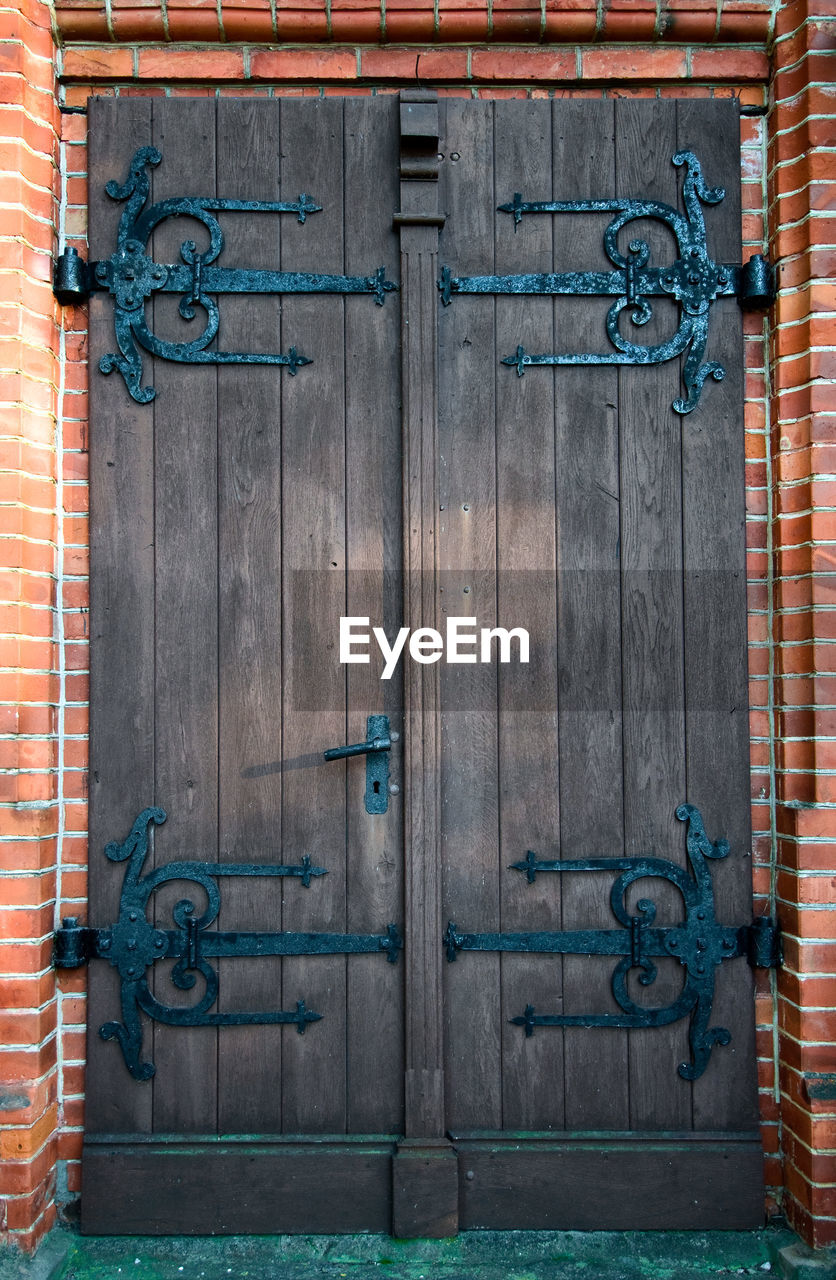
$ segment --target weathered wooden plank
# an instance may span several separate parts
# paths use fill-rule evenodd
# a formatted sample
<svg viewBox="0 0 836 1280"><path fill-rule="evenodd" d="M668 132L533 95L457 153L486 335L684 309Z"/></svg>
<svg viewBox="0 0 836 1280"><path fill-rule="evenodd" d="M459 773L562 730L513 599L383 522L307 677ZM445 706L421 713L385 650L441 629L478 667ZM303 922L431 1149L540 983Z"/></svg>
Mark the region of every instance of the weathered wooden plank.
<svg viewBox="0 0 836 1280"><path fill-rule="evenodd" d="M596 367L559 369L556 392L556 514L560 563L557 610L558 624L562 857L616 856L623 851L618 380L616 370ZM565 1030L566 1126L571 1129L619 1129L629 1127L626 1033L620 1030L571 1028ZM553 104L554 132L553 199L602 199L615 191L614 103L560 101ZM556 216L554 270L612 270L602 242L607 218L588 214ZM617 1011L610 984L614 961L600 957L564 957L564 1012L578 1014ZM614 928L609 898L611 876L568 875L562 885L562 929ZM610 300L560 299L555 307L558 348L606 352L605 314Z"/></svg>
<svg viewBox="0 0 836 1280"><path fill-rule="evenodd" d="M282 638L281 633L281 382L287 371L268 366L228 366L218 369L219 680L219 851L224 862L298 862L297 852L281 847ZM281 1058L283 1042L294 1029L272 1025L221 1028L219 1039L218 1124L221 1132L273 1133L281 1128ZM217 104L217 178L219 195L240 199L277 200L280 184L279 140L280 101L220 99ZM275 930L282 928L282 899L286 897L291 917L298 897L307 893L298 880L224 880L220 929ZM219 340L226 349L267 352L281 349L281 303L277 297L224 297ZM235 959L220 963L220 1010L268 1010L280 1007L280 959ZM293 215L231 213L223 218L226 263L277 270L283 223Z"/></svg>
<svg viewBox="0 0 836 1280"><path fill-rule="evenodd" d="M155 465L156 688L155 753L156 801L168 812L168 820L155 845L156 863L183 858L216 860L217 836L217 378L213 369L155 361L152 373L158 396L154 403ZM169 1132L213 1132L216 1124L217 1029L154 1025L154 1128ZM152 108L153 140L164 160L152 173L153 201L186 194L215 194L215 104L207 99L184 103L158 98ZM203 247L207 232L177 218L159 225L152 239L156 261L178 261L182 242L191 236ZM154 299L155 332L192 340L204 322L201 309L190 325L179 318L175 296ZM170 928L174 904L189 896L201 912L204 894L189 884L171 883L157 892L152 909L156 923ZM168 978L169 964L155 965L152 987L164 1003L190 1005L200 996L200 983L190 992L180 992Z"/></svg>
<svg viewBox="0 0 836 1280"><path fill-rule="evenodd" d="M125 866L107 864L103 849L110 840L125 840L137 815L154 800L154 532L153 407L132 401L118 372L106 377L97 369L101 355L117 350L109 295L94 294L90 301L90 529L91 551L90 656L91 704L89 924L105 928L117 919ZM152 1087L132 1085L116 1042L104 1043L98 1035L101 1024L120 1017L119 977L109 965L90 965L89 992L86 1122L89 1131L139 1131L151 1126ZM105 196L106 181L124 182L134 150L151 142L151 102L139 99L90 98L89 105L89 228L91 257L107 259L114 250L122 206Z"/></svg>
<svg viewBox="0 0 836 1280"><path fill-rule="evenodd" d="M541 369L523 378L498 363L521 343L530 351L553 348L553 303L547 298L500 298L496 300L495 372L497 593L497 621L502 628L524 627L530 634L530 661L522 665L515 642L510 664L500 664L496 646L493 658L498 687L499 872L501 927L507 931L559 928L561 887L557 877L541 877L533 886L509 866L530 848L553 852L559 833L559 787L557 721L557 613L555 501L555 372ZM510 1021L530 1003L541 1009L561 1008L561 958L501 955L502 1126L517 1130L563 1127L563 1038L561 1033L526 1038ZM525 191L530 199L551 198L552 105L543 102L506 102L494 106L494 205L511 199L515 191ZM531 218L516 231L511 216L494 212L494 260L498 273L551 270L553 218Z"/></svg>
<svg viewBox="0 0 836 1280"><path fill-rule="evenodd" d="M729 923L746 923L752 910L746 594L742 317L733 299L713 304L706 358L721 360L726 372L723 382L707 381L699 407L686 421L683 432L683 509L686 751L688 798L701 809L710 839L728 838L731 848L728 858L711 866L719 919ZM743 960L718 970L712 1024L730 1029L732 1042L713 1053L707 1071L694 1085L694 1126L737 1128L754 1123L757 1114L752 975ZM678 147L692 149L701 160L708 186L723 185L727 192L722 204L705 208L709 252L717 261L739 262L741 251L739 113L736 102L692 102L677 103Z"/></svg>
<svg viewBox="0 0 836 1280"><path fill-rule="evenodd" d="M347 615L368 617L392 638L401 622L401 590L400 295L392 292L382 308L365 296L346 298L346 553ZM353 956L347 971L347 1125L349 1132L400 1132L403 1113L403 965L383 964L381 956ZM398 239L391 222L398 199L398 101L391 98L348 98L345 103L345 268L349 275L368 275L383 264L389 279L397 279ZM350 932L382 932L390 921L403 925L403 847L402 746L399 740L390 753L390 777L398 792L390 796L387 814L369 815L365 808L365 760L355 760L347 769L347 927ZM403 669L384 682L376 656L369 664L348 666L348 742L364 741L369 714L388 714L393 732L402 734Z"/></svg>
<svg viewBox="0 0 836 1280"><path fill-rule="evenodd" d="M389 1231L391 1211L392 1138L376 1137L354 1142L333 1137L316 1142L298 1138L284 1140L179 1142L169 1135L153 1143L94 1143L85 1147L85 1213L83 1229L86 1234L206 1235Z"/></svg>
<svg viewBox="0 0 836 1280"><path fill-rule="evenodd" d="M493 299L461 298L439 315L439 488L440 498L439 561L442 572L441 617L476 616L480 626L495 626L496 584L495 340ZM444 665L440 674L442 709L441 786L443 869L443 920L452 919L463 928L478 920L480 930L499 928L498 736L495 667ZM467 963L445 964L444 975L448 1125L502 1125L500 958L486 953L466 956ZM440 261L456 274L490 273L495 221L493 175L493 104L449 99L446 103L446 131L438 146L445 159L441 166L440 205L448 215L440 240Z"/></svg>
<svg viewBox="0 0 836 1280"><path fill-rule="evenodd" d="M670 406L679 389L676 363L619 370L621 511L625 854L650 853L684 863L684 836L674 813L685 792L682 608L681 443L682 420ZM677 203L678 173L670 161L676 149L676 104L616 101L617 194ZM686 1023L630 1032L630 1128L689 1128L691 1123L691 1088L675 1074L678 1063L687 1058ZM633 978L632 991L641 1002L664 1005L682 988L679 965L660 963L654 986L645 990ZM682 914L680 895L669 885L652 883L634 891L634 896L651 896L658 906L658 923L674 923ZM640 234L650 245L654 260L668 261L672 249L670 236L644 221L622 232L625 240ZM673 308L654 301L654 320L642 330L642 342L674 323Z"/></svg>
<svg viewBox="0 0 836 1280"><path fill-rule="evenodd" d="M762 1153L757 1133L707 1135L703 1140L689 1139L689 1134L634 1134L551 1138L547 1134L485 1138L452 1136L459 1155L462 1229L567 1230L753 1229L763 1224L763 1202L760 1178Z"/></svg>
<svg viewBox="0 0 836 1280"><path fill-rule="evenodd" d="M437 666L408 660L404 674L405 1052L403 1138L393 1163L393 1233L399 1236L445 1237L456 1233L458 1220L458 1177L455 1157L445 1135L446 1066L439 932L442 869L440 676ZM437 294L439 227L438 155L443 127L436 92L410 88L399 94L399 206L394 219L400 231L403 497L404 623L412 630L438 626L442 612L439 567L439 459Z"/></svg>
<svg viewBox="0 0 836 1280"><path fill-rule="evenodd" d="M307 853L329 872L303 894L285 895L284 928L342 931L346 920L346 789L356 777L358 761L324 763L321 751L347 741L345 669L338 662L338 619L345 611L345 336L343 299L326 295L319 297L288 297L283 300L282 340L315 362L282 381L282 524L283 780L282 847L285 852ZM303 1036L284 1037L282 1087L283 1129L292 1132L343 1132L346 1124L346 960L342 956L285 959L282 969L282 1007L292 1008L299 998L324 1017ZM288 218L282 226L281 269L343 273L344 267L343 102L336 100L282 101L281 200L293 200L304 190L323 208L303 224Z"/></svg>

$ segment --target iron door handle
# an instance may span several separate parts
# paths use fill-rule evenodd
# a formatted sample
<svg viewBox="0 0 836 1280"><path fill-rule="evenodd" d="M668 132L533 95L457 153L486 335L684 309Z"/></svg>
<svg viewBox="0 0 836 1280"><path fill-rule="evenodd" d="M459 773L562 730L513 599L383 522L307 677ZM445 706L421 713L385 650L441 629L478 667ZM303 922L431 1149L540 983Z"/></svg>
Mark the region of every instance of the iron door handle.
<svg viewBox="0 0 836 1280"><path fill-rule="evenodd" d="M324 752L324 759L328 761L377 752L390 751L392 743L390 736L386 734L376 736L362 743L355 744L332 748Z"/></svg>
<svg viewBox="0 0 836 1280"><path fill-rule="evenodd" d="M325 762L362 755L366 756L366 776L365 807L368 814L385 814L388 808L389 778L389 759L386 753L390 751L393 742L398 740L398 734L390 731L389 718L384 715L372 715L367 718L365 742L332 748L324 752ZM399 789L393 785L393 794Z"/></svg>

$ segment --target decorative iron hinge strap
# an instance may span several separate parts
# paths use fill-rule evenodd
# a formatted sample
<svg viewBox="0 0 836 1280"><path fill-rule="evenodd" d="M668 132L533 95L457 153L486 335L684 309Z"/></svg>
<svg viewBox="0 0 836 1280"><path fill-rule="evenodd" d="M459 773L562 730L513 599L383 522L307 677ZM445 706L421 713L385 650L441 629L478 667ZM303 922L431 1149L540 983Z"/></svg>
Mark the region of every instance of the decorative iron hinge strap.
<svg viewBox="0 0 836 1280"><path fill-rule="evenodd" d="M743 267L715 262L709 257L701 204L716 204L724 198L724 188L707 188L696 156L688 150L675 153L672 164L687 167L682 189L685 214L660 201L631 199L552 201L526 201L516 192L510 202L498 206L498 211L513 215L516 230L525 214L608 213L614 215L604 234L604 250L617 269L610 272L533 273L507 276L455 277L448 267L443 268L439 284L442 302L447 306L456 294L499 294L615 297L606 319L606 331L614 352L571 352L532 354L521 345L501 362L515 368L520 377L530 365L643 365L661 363L688 352L683 373L687 396L675 399L673 409L683 415L695 409L706 377L721 381L726 371L718 361L704 362L710 305L719 297L736 296L744 307L766 307L774 297L771 266L763 256L755 255ZM620 314L628 309L634 326L642 326L652 318L651 297L667 297L679 303L680 317L676 333L665 342L647 346L628 340L620 331ZM618 233L636 219L654 219L667 225L675 236L680 257L668 267L649 267L650 245L640 238L630 241L625 254L618 246Z"/></svg>
<svg viewBox="0 0 836 1280"><path fill-rule="evenodd" d="M92 959L106 959L118 972L121 982L122 1022L107 1022L99 1030L103 1039L118 1039L129 1072L138 1080L147 1080L156 1073L153 1063L142 1060L142 1010L153 1019L174 1026L215 1026L261 1024L294 1024L301 1035L308 1024L322 1018L298 999L295 1010L212 1013L219 991L218 974L208 960L234 957L355 954L381 952L394 964L403 945L399 929L390 923L383 935L304 932L249 932L208 930L221 911L220 878L246 876L298 878L307 889L313 878L328 874L325 868L313 866L307 854L298 865L224 864L176 860L140 875L148 850L149 829L166 821L165 810L149 807L138 816L125 843L110 842L104 852L110 861L127 861L117 924L101 929L80 926L74 917L67 918L55 934L54 964L60 968L74 968ZM157 929L147 918L148 899L162 885L173 881L194 883L204 891L208 903L199 917L190 898L181 899L172 910L176 929ZM157 960L176 959L170 978L180 990L191 990L199 973L206 983L203 995L194 1006L167 1006L148 989L147 972Z"/></svg>
<svg viewBox="0 0 836 1280"><path fill-rule="evenodd" d="M772 921L761 917L748 926L726 926L716 922L712 878L706 859L724 859L730 850L727 840L711 843L705 833L700 811L688 803L676 809L676 817L688 823L686 846L691 872L667 860L650 857L598 858L559 861L539 859L532 851L510 868L524 873L531 884L539 873L618 872L609 894L612 911L622 928L520 933L463 933L450 921L443 938L448 960L455 961L458 951L480 951L621 956L611 979L613 995L622 1013L584 1014L540 1014L529 1004L523 1013L509 1020L531 1036L536 1027L567 1026L636 1028L665 1026L691 1014L689 1037L692 1062L679 1064L679 1075L693 1081L704 1072L714 1043L727 1044L731 1035L724 1027L709 1028L714 991L715 970L723 961L745 955L753 966L773 967L781 963L780 935ZM677 999L665 1007L649 1007L633 1001L627 991L627 975L636 968L641 985L650 986L658 975L653 959L676 958L687 971L683 988ZM655 927L656 905L645 897L638 900L634 916L626 908L626 891L633 882L647 878L666 879L681 892L685 908L684 923L664 928Z"/></svg>
<svg viewBox="0 0 836 1280"><path fill-rule="evenodd" d="M162 162L161 152L150 146L135 151L126 183L107 182L105 190L111 199L126 203L119 224L116 249L109 259L86 265L72 247L59 256L54 267L53 289L58 301L65 305L83 301L91 291L106 290L113 296L115 332L120 354L110 353L100 358L100 371L106 374L118 368L133 399L143 404L155 399L154 387L142 387L142 359L138 347L163 359L186 364L267 364L287 367L291 375L312 361L291 346L287 353L255 353L209 350L219 328L220 316L215 294L372 294L378 306L384 303L386 293L397 289L382 266L366 277L212 266L225 246L217 212L296 213L300 224L322 209L305 192L294 202L251 201L211 197L175 197L144 207L150 191L149 168ZM183 319L192 321L199 306L207 317L203 332L189 343L160 340L147 326L145 302L158 293L182 294L179 311ZM210 246L201 253L192 239L181 245L182 264L158 264L147 255L147 242L154 229L166 219L181 216L198 220L209 232Z"/></svg>

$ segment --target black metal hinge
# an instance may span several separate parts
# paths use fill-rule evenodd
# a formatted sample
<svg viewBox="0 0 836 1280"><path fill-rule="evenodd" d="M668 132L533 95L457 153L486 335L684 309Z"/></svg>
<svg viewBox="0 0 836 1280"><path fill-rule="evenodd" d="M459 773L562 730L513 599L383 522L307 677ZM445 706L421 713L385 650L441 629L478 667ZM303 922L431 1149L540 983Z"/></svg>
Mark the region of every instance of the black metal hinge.
<svg viewBox="0 0 836 1280"><path fill-rule="evenodd" d="M604 235L604 247L616 270L499 276L457 277L444 266L439 283L442 303L448 305L455 296L468 294L487 295L612 296L614 300L606 317L606 332L615 351L532 354L521 345L501 360L522 376L528 367L555 365L651 365L669 360L688 352L682 375L687 394L672 403L678 414L689 414L697 405L705 379L723 380L725 369L716 361L703 362L708 335L710 305L719 297L734 296L745 307L767 307L774 298L772 270L766 258L756 254L743 266L714 262L709 255L701 204L716 204L724 198L724 188L707 188L697 157L685 149L674 154L672 164L687 168L683 182L684 214L666 203L639 199L528 201L516 192L510 202L498 206L498 211L513 216L515 229L526 215L565 213L613 213ZM627 310L635 327L644 325L652 318L651 297L668 297L679 303L680 315L677 332L663 344L643 345L624 337L620 330L620 315ZM650 246L641 238L630 241L625 252L618 247L620 229L638 219L654 219L668 225L676 240L679 256L670 266L649 266Z"/></svg>
<svg viewBox="0 0 836 1280"><path fill-rule="evenodd" d="M108 182L105 189L110 199L126 203L119 224L116 249L109 259L85 265L75 249L67 249L54 263L53 290L58 301L66 305L84 301L92 290L108 291L113 296L115 333L120 354L108 353L99 361L102 374L118 368L133 399L143 404L155 399L154 387L142 387L142 358L138 347L162 359L189 364L264 364L286 366L291 375L312 361L290 346L288 353L262 354L209 350L219 328L220 314L215 294L370 294L383 306L386 293L397 290L382 266L367 277L221 267L214 265L225 245L217 212L294 213L301 224L322 208L305 192L292 202L271 202L188 196L165 199L144 209L150 190L149 167L159 165L163 156L154 146L135 151L126 183ZM189 343L161 340L148 329L144 304L156 293L181 294L180 316L191 322L199 306L207 318L203 332ZM167 218L184 216L199 221L209 233L210 246L201 253L191 239L181 245L182 264L158 264L146 252L148 239L155 228Z"/></svg>
<svg viewBox="0 0 836 1280"><path fill-rule="evenodd" d="M102 929L80 926L74 917L65 919L55 935L54 963L57 968L74 968L93 959L106 959L118 972L121 982L122 1022L110 1021L99 1027L102 1039L118 1039L127 1068L136 1080L147 1080L155 1074L155 1064L142 1058L141 1010L157 1021L176 1026L216 1026L262 1024L293 1024L301 1035L309 1024L324 1016L307 1008L304 999L297 1000L295 1009L251 1013L210 1011L218 998L218 974L208 960L233 957L357 954L383 952L390 963L396 963L403 944L399 929L391 923L381 935L304 932L222 932L206 928L217 918L221 906L220 879L226 877L293 877L309 888L312 879L328 874L325 868L314 866L306 855L295 865L218 864L194 861L174 861L140 875L148 850L149 829L166 821L165 810L149 807L138 816L125 843L109 842L104 852L111 862L127 862L117 923ZM191 881L204 890L208 904L198 917L190 899L181 899L173 909L174 929L160 929L151 924L146 915L149 898L164 882ZM193 1007L169 1006L159 1002L148 986L148 971L160 959L175 959L170 978L181 991L193 989L198 972L206 982L202 997Z"/></svg>
<svg viewBox="0 0 836 1280"><path fill-rule="evenodd" d="M560 861L540 859L531 851L511 868L523 873L531 885L539 873L618 872L610 893L610 903L620 928L521 933L463 933L450 921L443 938L448 961L454 961L459 951L487 951L556 954L621 956L611 978L612 993L622 1013L582 1014L541 1014L530 1005L510 1022L524 1028L526 1036L533 1036L536 1027L563 1026L640 1028L666 1026L690 1014L689 1038L692 1062L679 1064L678 1073L686 1080L696 1080L706 1068L714 1044L729 1044L731 1034L723 1027L710 1027L716 969L723 961L744 955L752 966L773 967L781 964L780 934L772 921L761 916L748 926L724 926L716 921L711 873L706 860L724 859L729 853L728 841L709 842L698 808L686 803L676 809L677 818L688 823L686 845L691 872L667 860L649 857L599 858ZM639 983L649 987L658 975L653 958L676 958L686 971L683 988L676 1000L666 1007L648 1007L635 1002L628 994L627 981L630 970L639 970ZM645 897L636 902L636 915L629 915L625 895L630 884L647 877L668 880L681 892L685 908L685 921L672 927L654 927L657 906Z"/></svg>

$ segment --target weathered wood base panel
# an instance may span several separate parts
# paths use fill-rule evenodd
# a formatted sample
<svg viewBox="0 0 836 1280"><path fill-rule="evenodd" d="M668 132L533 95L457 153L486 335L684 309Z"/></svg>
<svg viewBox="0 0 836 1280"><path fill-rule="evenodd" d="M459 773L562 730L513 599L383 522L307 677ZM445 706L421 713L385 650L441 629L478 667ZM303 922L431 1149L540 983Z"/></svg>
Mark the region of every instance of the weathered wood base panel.
<svg viewBox="0 0 836 1280"><path fill-rule="evenodd" d="M538 1230L749 1229L764 1225L763 1154L758 1135L716 1135L706 1138L644 1135L547 1138L451 1136L459 1157L459 1229Z"/></svg>
<svg viewBox="0 0 836 1280"><path fill-rule="evenodd" d="M392 1210L391 1171L396 1138L298 1140L276 1139L204 1139L160 1134L148 1139L135 1136L86 1138L83 1155L82 1234L129 1235L193 1234L390 1232Z"/></svg>
<svg viewBox="0 0 836 1280"><path fill-rule="evenodd" d="M456 1155L450 1143L445 1140L414 1140L402 1141L392 1163L393 1181L393 1217L391 1229L393 1235L402 1238L446 1238L458 1233L458 1176Z"/></svg>

